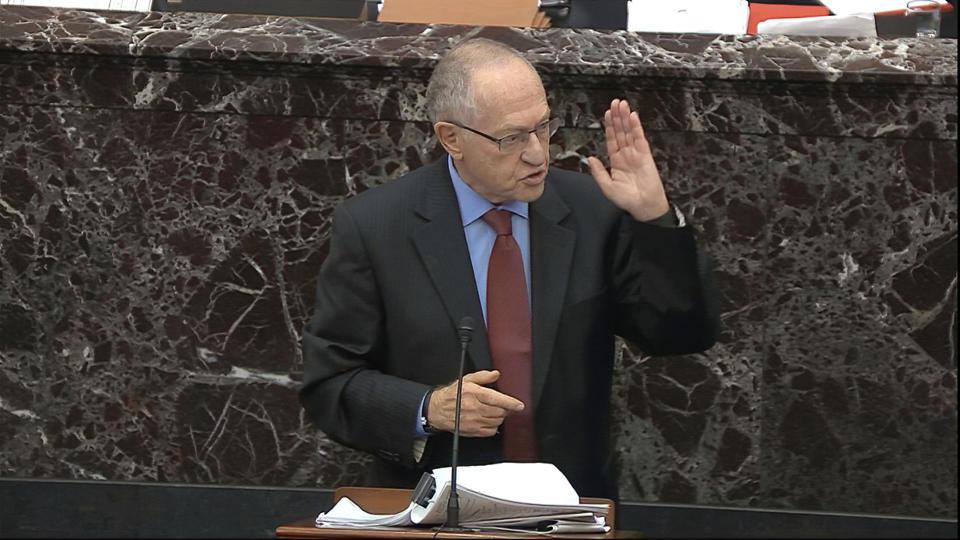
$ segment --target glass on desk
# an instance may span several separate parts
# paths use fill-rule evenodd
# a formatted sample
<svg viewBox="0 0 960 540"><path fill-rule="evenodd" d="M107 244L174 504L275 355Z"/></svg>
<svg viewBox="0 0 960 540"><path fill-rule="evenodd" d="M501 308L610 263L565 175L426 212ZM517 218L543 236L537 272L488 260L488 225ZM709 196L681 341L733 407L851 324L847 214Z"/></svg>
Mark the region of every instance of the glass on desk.
<svg viewBox="0 0 960 540"><path fill-rule="evenodd" d="M935 0L912 0L907 2L905 15L913 19L916 26L916 37L935 38L939 36L940 28L941 4Z"/></svg>

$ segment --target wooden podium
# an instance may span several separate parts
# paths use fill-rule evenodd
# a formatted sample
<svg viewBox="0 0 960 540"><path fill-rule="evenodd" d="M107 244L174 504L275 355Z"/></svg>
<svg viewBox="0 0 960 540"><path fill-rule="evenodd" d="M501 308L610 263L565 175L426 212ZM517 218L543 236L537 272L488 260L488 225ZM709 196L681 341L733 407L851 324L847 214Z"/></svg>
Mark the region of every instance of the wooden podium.
<svg viewBox="0 0 960 540"><path fill-rule="evenodd" d="M283 525L276 528L275 535L281 538L401 538L474 539L483 538L494 539L551 538L591 539L636 538L642 537L637 531L618 531L614 528L615 520L615 506L611 499L581 497L581 503L601 503L608 504L609 510L604 516L607 523L611 525L611 531L605 534L587 534L535 535L530 533L464 532L442 531L430 527L377 529L364 529L316 527L314 518L301 520L289 525ZM391 514L402 511L410 504L412 490L356 487L340 487L334 491L334 504L343 497L348 497L368 513Z"/></svg>

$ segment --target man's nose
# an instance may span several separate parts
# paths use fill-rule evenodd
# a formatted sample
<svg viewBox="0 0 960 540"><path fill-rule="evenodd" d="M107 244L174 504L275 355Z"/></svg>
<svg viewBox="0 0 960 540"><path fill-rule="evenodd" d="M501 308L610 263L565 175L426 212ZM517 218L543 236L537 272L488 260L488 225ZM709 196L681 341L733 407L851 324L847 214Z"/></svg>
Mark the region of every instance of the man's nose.
<svg viewBox="0 0 960 540"><path fill-rule="evenodd" d="M543 164L549 151L549 141L545 141L538 137L535 131L529 133L527 143L521 154L523 160L532 165L539 165Z"/></svg>

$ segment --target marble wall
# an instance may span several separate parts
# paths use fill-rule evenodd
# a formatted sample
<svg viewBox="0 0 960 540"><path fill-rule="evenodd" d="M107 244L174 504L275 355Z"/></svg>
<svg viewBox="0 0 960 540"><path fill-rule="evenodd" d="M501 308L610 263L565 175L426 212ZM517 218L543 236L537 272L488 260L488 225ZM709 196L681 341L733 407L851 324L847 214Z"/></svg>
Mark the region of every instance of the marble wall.
<svg viewBox="0 0 960 540"><path fill-rule="evenodd" d="M0 465L1 476L328 487L356 481L367 459L326 439L306 420L294 396L302 368L297 335L311 307L313 280L325 253L332 209L343 199L440 156L421 110L425 81L439 53L466 35L486 35L524 50L543 74L554 109L566 120L552 148L557 166L580 169L580 157L599 152L599 118L611 97L625 97L638 106L671 197L685 212L716 261L724 303L722 340L704 355L652 359L623 343L617 358L614 419L622 498L631 500L944 517L957 516L957 41L650 35L570 29L535 30L387 24L200 14L143 14L3 7L0 11Z"/></svg>

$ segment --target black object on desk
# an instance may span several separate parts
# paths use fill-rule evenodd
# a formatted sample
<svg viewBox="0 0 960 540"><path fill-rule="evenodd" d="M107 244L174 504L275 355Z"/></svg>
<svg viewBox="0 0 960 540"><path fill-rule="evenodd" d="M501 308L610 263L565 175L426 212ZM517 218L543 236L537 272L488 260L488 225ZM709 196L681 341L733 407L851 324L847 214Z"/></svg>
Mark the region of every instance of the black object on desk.
<svg viewBox="0 0 960 540"><path fill-rule="evenodd" d="M153 0L153 11L182 12L201 12L288 16L297 17L339 18L359 20L373 20L376 16L376 9L368 17L364 0L273 0L269 1L259 0Z"/></svg>
<svg viewBox="0 0 960 540"><path fill-rule="evenodd" d="M627 0L546 0L541 5L541 10L551 17L551 27L582 28L605 30L625 30L627 26Z"/></svg>
<svg viewBox="0 0 960 540"><path fill-rule="evenodd" d="M916 36L916 21L910 17L896 14L889 15L875 15L875 21L878 37L883 38L912 37ZM947 12L941 11L940 30L939 38L957 38L957 0L948 0L953 9Z"/></svg>

